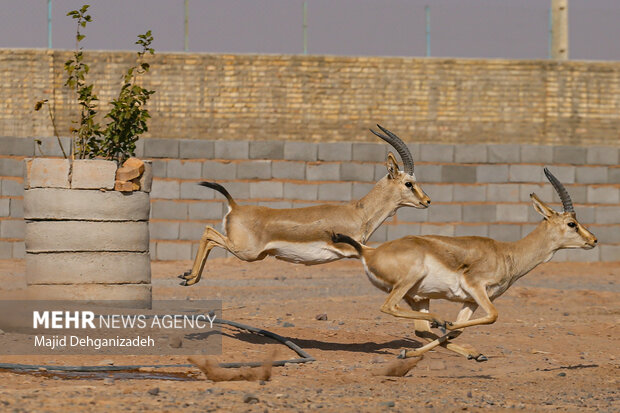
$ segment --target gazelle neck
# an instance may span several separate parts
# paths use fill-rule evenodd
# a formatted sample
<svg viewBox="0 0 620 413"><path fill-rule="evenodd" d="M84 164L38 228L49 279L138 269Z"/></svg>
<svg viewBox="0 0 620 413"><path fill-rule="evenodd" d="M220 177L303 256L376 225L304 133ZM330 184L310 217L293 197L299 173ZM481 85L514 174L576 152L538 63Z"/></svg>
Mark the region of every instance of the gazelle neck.
<svg viewBox="0 0 620 413"><path fill-rule="evenodd" d="M386 176L377 182L370 192L362 198L354 203L355 207L359 210L362 216L362 242L364 243L381 224L389 217L393 215L399 207L397 197L389 189Z"/></svg>
<svg viewBox="0 0 620 413"><path fill-rule="evenodd" d="M549 261L553 255L560 247L559 243L553 239L550 231L548 222L543 220L534 230L525 237L515 242L508 243L509 269L513 281L525 275L539 264Z"/></svg>

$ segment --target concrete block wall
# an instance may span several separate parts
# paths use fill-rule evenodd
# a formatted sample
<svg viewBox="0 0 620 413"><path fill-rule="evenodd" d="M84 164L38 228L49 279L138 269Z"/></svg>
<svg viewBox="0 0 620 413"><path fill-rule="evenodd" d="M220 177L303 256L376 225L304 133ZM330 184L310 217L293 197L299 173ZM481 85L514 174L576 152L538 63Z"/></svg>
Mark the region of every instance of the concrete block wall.
<svg viewBox="0 0 620 413"><path fill-rule="evenodd" d="M554 260L591 261L620 261L620 183L619 148L521 145L472 145L410 144L416 164L415 175L434 203L427 211L404 207L375 232L370 242L382 242L406 235L428 234L489 236L501 240L515 240L529 233L540 220L530 203L529 193L534 192L542 199L560 209L559 200L541 170L546 165L565 184L573 199L578 219L598 236L601 245L590 251L573 250L557 252ZM225 186L235 199L241 202L278 208L301 207L324 202L344 202L360 198L368 192L375 182L386 174L384 163L389 146L379 143L350 142L322 143L280 141L209 141L146 139L139 141L137 156L153 160L153 179L151 195L150 248L152 258L159 260L191 260L195 255L200 237L206 224L221 229L221 220L227 210L225 199L213 190L197 185L201 180L214 180ZM22 159L35 153L33 139L21 139L18 146L5 138L0 139L0 258L24 258L22 197ZM215 249L212 256L224 256L223 250Z"/></svg>

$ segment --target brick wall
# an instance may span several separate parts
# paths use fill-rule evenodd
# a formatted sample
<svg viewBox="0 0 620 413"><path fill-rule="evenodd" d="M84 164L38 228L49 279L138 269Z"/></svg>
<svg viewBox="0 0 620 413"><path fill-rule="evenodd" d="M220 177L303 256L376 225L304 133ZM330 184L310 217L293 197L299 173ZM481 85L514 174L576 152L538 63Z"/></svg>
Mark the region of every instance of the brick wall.
<svg viewBox="0 0 620 413"><path fill-rule="evenodd" d="M363 131L379 121L412 142L603 145L618 146L620 134L620 62L604 62L500 60L272 55L231 55L159 53L152 60L152 70L145 80L145 85L157 91L149 105L152 116L149 137L229 140L344 141L374 141L373 137ZM46 98L54 102L60 135L67 135L77 109L69 92L64 86L63 66L71 51L23 50L0 50L0 136L28 137L53 135L47 113L32 110L35 101ZM101 101L106 103L118 93L122 74L133 62L134 54L127 52L85 52L85 60L92 67L89 76Z"/></svg>
<svg viewBox="0 0 620 413"><path fill-rule="evenodd" d="M410 144L416 163L416 175L433 202L432 207L426 210L403 208L375 232L370 241L380 242L412 234L483 235L502 240L515 240L527 234L541 219L530 204L529 193L536 192L543 201L552 202L559 209L559 200L542 173L543 166L548 166L566 186L575 204L578 219L598 236L601 245L592 250L565 250L556 254L554 260L591 261L620 261L620 182L619 149L615 147L546 146L507 144L474 145ZM238 201L275 207L299 207L324 202L341 202L362 197L387 172L383 164L388 146L380 143L354 142L317 143L284 141L219 141L171 139L147 139L139 142L137 155L153 160L154 177L151 195L151 258L160 260L193 259L204 225L214 225L218 230L227 204L215 191L196 185L200 180L214 180L223 184ZM33 138L0 138L0 258L23 258L22 184L23 158L36 154ZM59 156L54 139L44 137L42 144L47 154ZM215 249L212 256L223 256L222 250Z"/></svg>

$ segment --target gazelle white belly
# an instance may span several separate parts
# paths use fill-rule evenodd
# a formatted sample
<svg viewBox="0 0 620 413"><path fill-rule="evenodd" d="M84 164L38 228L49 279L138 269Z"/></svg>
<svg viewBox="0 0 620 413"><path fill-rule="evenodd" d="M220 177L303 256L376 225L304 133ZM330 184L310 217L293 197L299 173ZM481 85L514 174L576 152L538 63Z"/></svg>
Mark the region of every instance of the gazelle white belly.
<svg viewBox="0 0 620 413"><path fill-rule="evenodd" d="M420 298L441 299L445 299L455 301L470 301L471 297L463 288L461 283L462 275L452 271L431 257L425 260L428 272L426 276L414 287L412 293Z"/></svg>
<svg viewBox="0 0 620 413"><path fill-rule="evenodd" d="M294 243L283 241L273 241L268 243L264 249L271 255L278 259L294 263L301 263L309 265L329 262L343 258L343 255L336 250L330 245L325 242L318 241L305 243Z"/></svg>

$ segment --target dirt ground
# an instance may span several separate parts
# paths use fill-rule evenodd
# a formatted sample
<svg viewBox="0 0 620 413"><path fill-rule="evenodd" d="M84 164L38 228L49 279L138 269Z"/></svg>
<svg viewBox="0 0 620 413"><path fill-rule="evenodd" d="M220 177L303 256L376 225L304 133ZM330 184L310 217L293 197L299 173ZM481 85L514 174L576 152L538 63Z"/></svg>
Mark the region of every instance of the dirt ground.
<svg viewBox="0 0 620 413"><path fill-rule="evenodd" d="M190 262L153 263L153 295L155 299L216 298L223 300L223 318L266 329L289 338L317 359L314 363L274 367L270 382L210 382L195 368L168 369L189 374L190 381L173 380L173 374L158 380L145 375L104 374L92 379L74 379L41 373L27 374L0 371L0 411L16 412L121 411L300 411L468 411L514 409L529 411L620 411L620 263L547 263L522 278L496 302L500 317L494 325L468 328L455 342L471 344L488 357L487 362L475 362L441 348L431 352L404 377L373 377L372 371L392 361L401 350L423 344L414 334L412 322L383 314L378 310L386 295L369 284L358 261L353 260L312 267L289 264L270 259L250 264L230 258L209 260L201 283L191 287L180 287L175 276L191 266ZM277 359L297 357L293 352L270 340L225 327L220 361L263 360L272 349L278 349ZM179 356L28 356L2 356L0 362L67 365L132 364L187 364L187 358ZM24 261L0 261L0 280L5 289L18 290L23 287ZM455 317L458 305L436 301L430 307L450 320ZM316 320L316 314L326 313L328 320Z"/></svg>

